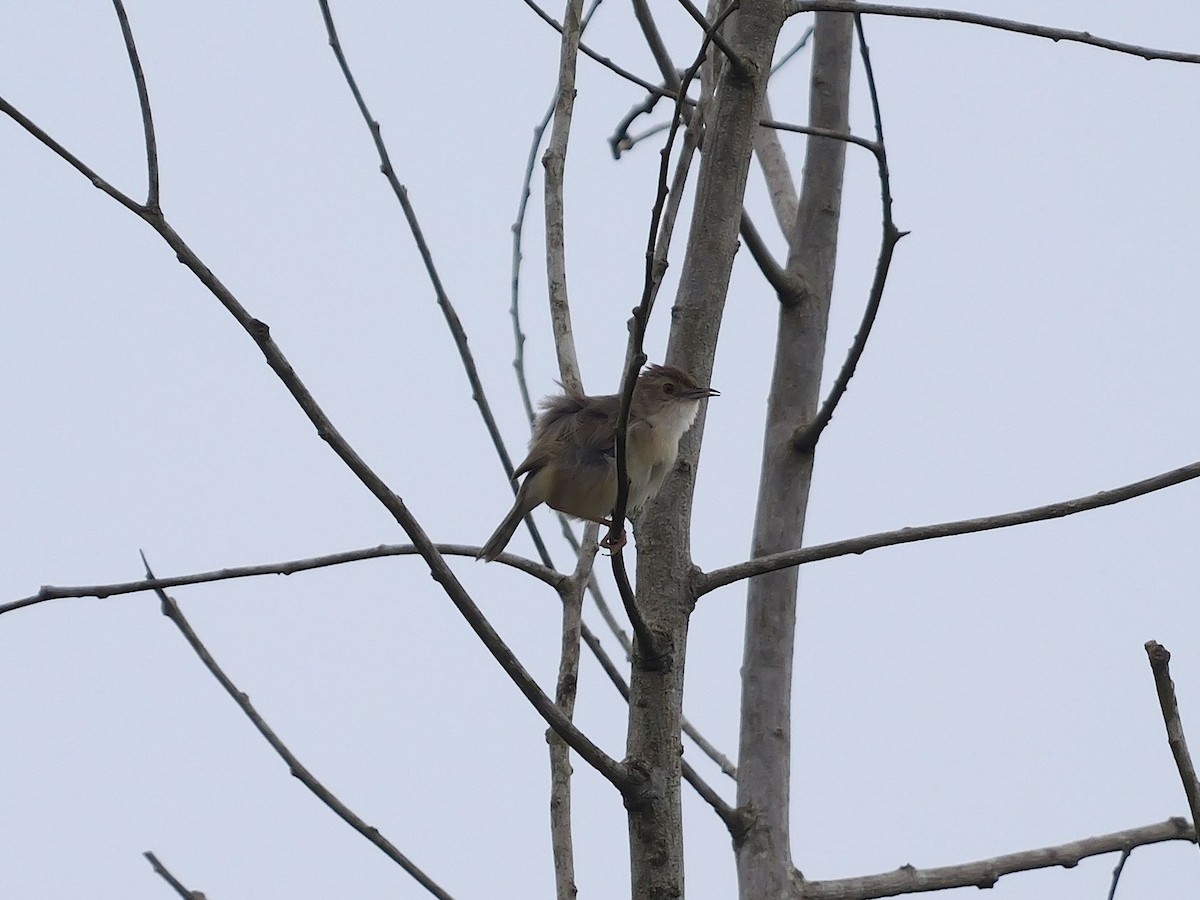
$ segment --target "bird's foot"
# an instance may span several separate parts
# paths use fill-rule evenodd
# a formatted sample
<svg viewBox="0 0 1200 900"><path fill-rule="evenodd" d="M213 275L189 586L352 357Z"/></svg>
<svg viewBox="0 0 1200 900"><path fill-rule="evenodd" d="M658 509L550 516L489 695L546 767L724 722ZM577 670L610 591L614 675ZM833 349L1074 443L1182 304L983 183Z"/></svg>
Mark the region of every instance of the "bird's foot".
<svg viewBox="0 0 1200 900"><path fill-rule="evenodd" d="M621 550L627 544L627 535L623 528L618 536L614 538L607 536L600 541L600 546L609 551L611 555Z"/></svg>

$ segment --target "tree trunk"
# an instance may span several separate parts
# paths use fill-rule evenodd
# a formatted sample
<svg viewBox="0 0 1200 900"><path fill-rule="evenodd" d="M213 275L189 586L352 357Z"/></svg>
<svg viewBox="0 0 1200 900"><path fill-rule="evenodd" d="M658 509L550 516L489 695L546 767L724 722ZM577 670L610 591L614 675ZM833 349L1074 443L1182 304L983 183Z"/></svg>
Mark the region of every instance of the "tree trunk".
<svg viewBox="0 0 1200 900"><path fill-rule="evenodd" d="M683 843L680 798L681 711L688 622L694 603L689 533L695 470L703 427L702 417L683 440L676 474L646 512L638 533L637 600L641 613L665 654L660 668L647 669L644 660L636 659L632 670L627 764L647 777L648 789L639 797L627 799L634 900L665 900L684 896ZM706 384L710 376L733 259L738 247L738 231L755 130L777 36L784 20L782 0L744 0L727 32L742 65L726 65L707 127L689 236L665 362L685 368Z"/></svg>
<svg viewBox="0 0 1200 900"><path fill-rule="evenodd" d="M797 428L813 418L818 407L840 211L845 142L810 137L788 268L805 279L809 294L799 302L781 303L776 355L768 406L752 555L757 556L801 546L813 466L813 452L799 452L792 438ZM752 579L749 583L739 749L738 806L751 814L752 825L736 850L741 900L778 900L789 895L793 872L789 840L791 733L791 688L798 573L795 567ZM818 13L815 26L809 124L843 132L847 130L853 20L848 14Z"/></svg>

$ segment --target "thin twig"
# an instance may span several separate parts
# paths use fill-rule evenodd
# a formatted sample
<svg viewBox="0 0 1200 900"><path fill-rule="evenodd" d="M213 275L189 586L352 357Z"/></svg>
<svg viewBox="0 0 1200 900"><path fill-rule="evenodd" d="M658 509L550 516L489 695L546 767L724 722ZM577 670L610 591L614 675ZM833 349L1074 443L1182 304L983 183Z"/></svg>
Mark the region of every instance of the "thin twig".
<svg viewBox="0 0 1200 900"><path fill-rule="evenodd" d="M754 130L754 152L767 187L772 209L779 229L790 242L794 234L799 203L794 179L780 135L777 130L760 126ZM763 93L760 117L764 119L774 119L770 98L770 84Z"/></svg>
<svg viewBox="0 0 1200 900"><path fill-rule="evenodd" d="M129 210L144 218L146 208L116 188L109 182L94 171L6 100L0 96L0 110L28 132L32 136L84 176L92 185Z"/></svg>
<svg viewBox="0 0 1200 900"><path fill-rule="evenodd" d="M632 5L635 16L647 45L664 80L665 85L678 93L680 74L676 69L673 60L654 19L647 0L633 0Z"/></svg>
<svg viewBox="0 0 1200 900"><path fill-rule="evenodd" d="M691 17L704 29L706 38L724 54L735 72L741 73L745 71L745 63L721 34L718 28L714 28L703 13L689 0L677 0L680 4ZM723 19L729 14L724 12L721 17Z"/></svg>
<svg viewBox="0 0 1200 900"><path fill-rule="evenodd" d="M230 568L153 580L83 586L44 586L34 595L0 605L0 615L51 600L73 598L104 598L137 592L266 575L284 575L383 557L419 555L420 551L412 544L385 545L289 561ZM567 576L527 559L511 554L502 554L497 561L515 568L540 580L556 591L560 590ZM471 545L435 544L441 555L476 558L479 548Z"/></svg>
<svg viewBox="0 0 1200 900"><path fill-rule="evenodd" d="M558 93L556 88L555 94L539 124L535 127L527 161L516 218L512 226L511 291L511 305L509 310L513 325L515 353L512 365L515 371L520 396L531 428L535 420L535 413L528 385L524 351L526 337L521 327L519 300L520 296L520 269L523 256L521 248L524 224L538 152L543 136L556 110ZM580 35L584 32L602 0L594 0L583 17L580 27Z"/></svg>
<svg viewBox="0 0 1200 900"><path fill-rule="evenodd" d="M627 151L632 149L640 143L666 131L670 129L670 121L664 121L651 126L641 132L634 134L624 134L620 142L619 147L621 152ZM620 153L614 153L614 158L619 158Z"/></svg>
<svg viewBox="0 0 1200 900"><path fill-rule="evenodd" d="M708 803L725 824L735 841L739 839L750 824L751 819L742 811L730 805L709 785L702 779L687 760L681 760L681 775L697 792L700 797Z"/></svg>
<svg viewBox="0 0 1200 900"><path fill-rule="evenodd" d="M112 0L120 25L125 46L129 59L138 96L140 113L143 125L148 181L146 208L157 212L160 205L159 180L159 169L155 133L148 91L137 48L122 0Z"/></svg>
<svg viewBox="0 0 1200 900"><path fill-rule="evenodd" d="M561 383L568 393L583 394L583 386L573 334L567 285L565 250L564 180L566 156L575 96L575 73L581 29L582 0L567 0L564 21L566 26L562 33L558 87L550 138L542 161L544 169L545 245L550 318Z"/></svg>
<svg viewBox="0 0 1200 900"><path fill-rule="evenodd" d="M957 22L976 25L1058 41L1081 43L1124 54L1135 55L1147 60L1157 59L1195 64L1200 62L1200 54L1154 49L1095 36L1090 33L1043 26L968 12L944 9L872 4L841 0L791 0L785 4L785 15L822 11L891 16Z"/></svg>
<svg viewBox="0 0 1200 900"><path fill-rule="evenodd" d="M582 42L578 42L578 51L592 59L624 79L641 87L649 93L669 98L676 99L674 93L643 79L632 72L621 67L608 58L598 53ZM534 0L524 0L525 4L541 19L561 34L564 27L556 20L542 9Z"/></svg>
<svg viewBox="0 0 1200 900"><path fill-rule="evenodd" d="M524 349L526 337L521 325L520 308L520 270L523 257L522 248L523 229L528 204L532 191L532 180L542 139L553 115L556 103L552 101L542 119L534 129L526 164L516 218L512 226L511 285L511 303L509 312L513 327L514 353L512 364L516 375L518 390L530 427L534 425L536 416L527 378Z"/></svg>
<svg viewBox="0 0 1200 900"><path fill-rule="evenodd" d="M902 529L872 534L810 547L779 552L698 575L696 597L740 580L780 569L843 556L861 554L874 549L946 537L992 530L1064 517L1116 504L1200 477L1200 461L1142 480L1087 496L1003 514Z"/></svg>
<svg viewBox="0 0 1200 900"><path fill-rule="evenodd" d="M1122 851L1118 862L1113 871L1113 875L1109 892L1107 896L1107 900L1115 900L1116 891L1124 868L1132 852L1132 848L1125 848Z"/></svg>
<svg viewBox="0 0 1200 900"><path fill-rule="evenodd" d="M159 598L162 611L180 631L197 656L249 719L254 726L287 765L291 774L299 780L319 799L343 820L395 862L430 893L442 900L451 900L451 896L402 853L374 827L367 824L317 779L298 759L274 732L251 703L248 696L237 687L221 668L192 628L176 602L159 587L155 592ZM155 579L143 552L142 558L148 579Z"/></svg>
<svg viewBox="0 0 1200 900"><path fill-rule="evenodd" d="M155 873L162 877L183 900L205 900L205 895L199 891L191 891L176 878L160 861L152 851L147 851L142 854L151 865Z"/></svg>
<svg viewBox="0 0 1200 900"><path fill-rule="evenodd" d="M793 438L793 444L800 453L812 452L845 393L864 352L880 307L896 245L904 235L895 225L892 210L893 204L890 185L890 176L877 89L861 17L856 15L854 19L871 102L876 137L874 154L877 160L882 208L882 229L881 244L872 284L860 325L842 366L827 397L812 420L799 428Z"/></svg>
<svg viewBox="0 0 1200 900"><path fill-rule="evenodd" d="M851 134L823 128L789 123L769 118L765 118L758 123L761 127L791 132L810 136L823 137L838 140L857 145L869 150L874 154L878 154L878 146L876 142Z"/></svg>
<svg viewBox="0 0 1200 900"><path fill-rule="evenodd" d="M406 189L398 179L378 122L371 114L343 51L329 5L328 0L318 0L329 42L345 81L368 128L381 164L380 169L398 200L429 277L437 303L449 328L485 427L507 474L511 477L514 467L491 409L470 348L465 330L443 284ZM534 534L535 541L540 541L540 535Z"/></svg>
<svg viewBox="0 0 1200 900"><path fill-rule="evenodd" d="M608 141L613 158L617 161L625 153L647 138L670 128L670 121L659 123L653 126L646 131L636 136L629 134L629 128L636 119L653 111L664 94L660 92L648 94L644 100L629 109L617 124Z"/></svg>
<svg viewBox="0 0 1200 900"><path fill-rule="evenodd" d="M798 900L843 900L852 896L856 900L871 900L905 894L965 887L990 888L1004 875L1052 867L1074 868L1083 859L1156 843L1177 840L1196 842L1195 832L1185 819L1176 817L1161 823L1093 837L1059 845L1018 852L958 865L919 870L907 864L891 872L874 875L824 881L806 881L796 872L796 891L792 896Z"/></svg>
<svg viewBox="0 0 1200 900"><path fill-rule="evenodd" d="M808 287L802 276L797 273L790 272L776 261L759 232L750 219L743 210L740 228L740 234L755 261L769 284L784 303L801 303L808 291Z"/></svg>
<svg viewBox="0 0 1200 900"><path fill-rule="evenodd" d="M772 66L770 74L773 76L783 68L798 53L805 48L812 37L815 30L813 26L809 26L793 46L783 53Z"/></svg>
<svg viewBox="0 0 1200 900"><path fill-rule="evenodd" d="M1173 681L1169 669L1171 654L1164 646L1152 640L1144 644L1153 675L1170 748L1175 761L1194 824L1200 821L1200 781L1197 777L1196 769L1188 749L1184 733Z"/></svg>
<svg viewBox="0 0 1200 900"><path fill-rule="evenodd" d="M578 686L583 597L589 578L597 547L598 524L589 523L585 530L585 536L574 574L564 585L562 596L563 609L560 660L556 686L556 703L568 718L573 718ZM557 900L574 900L578 892L575 883L571 807L571 765L569 747L549 728L546 735L549 746L551 773L550 815L552 853L554 865Z"/></svg>
<svg viewBox="0 0 1200 900"><path fill-rule="evenodd" d="M370 113L342 48L327 0L319 0L328 38L344 78L368 127L381 163L381 169L400 204L431 281L438 305L449 328L482 419L514 494L518 489L513 476L515 468L494 416L470 349L466 332L443 285L406 189L397 179L379 124ZM548 550L531 514L524 519L536 548L547 567L553 568Z"/></svg>

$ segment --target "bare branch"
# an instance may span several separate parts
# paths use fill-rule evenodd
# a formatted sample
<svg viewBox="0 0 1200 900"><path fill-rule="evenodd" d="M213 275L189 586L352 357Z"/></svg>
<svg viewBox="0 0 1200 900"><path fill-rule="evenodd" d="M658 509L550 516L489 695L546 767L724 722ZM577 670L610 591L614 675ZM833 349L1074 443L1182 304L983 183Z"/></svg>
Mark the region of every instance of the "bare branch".
<svg viewBox="0 0 1200 900"><path fill-rule="evenodd" d="M144 218L147 212L146 208L119 190L99 175L6 100L0 96L0 111L8 116L41 143L83 175L92 185L131 211Z"/></svg>
<svg viewBox="0 0 1200 900"><path fill-rule="evenodd" d="M514 349L513 367L516 375L518 390L530 427L534 425L536 417L531 394L528 385L524 349L526 337L521 325L520 306L520 268L523 257L522 250L523 229L528 204L531 194L532 180L542 139L554 113L555 105L553 100L539 123L535 126L527 160L516 218L512 226L511 287L511 303L509 312L513 327Z"/></svg>
<svg viewBox="0 0 1200 900"><path fill-rule="evenodd" d="M677 0L687 13L705 30L705 37L723 53L733 68L735 72L741 73L745 71L746 65L721 34L718 28L714 28L702 12L689 0ZM724 12L720 18L724 19L729 12Z"/></svg>
<svg viewBox="0 0 1200 900"><path fill-rule="evenodd" d="M542 161L545 172L544 190L545 204L545 244L550 317L561 382L568 392L583 393L583 385L572 331L565 259L564 184L565 162L575 95L575 74L581 28L582 0L567 0L561 46L558 87L550 139Z"/></svg>
<svg viewBox="0 0 1200 900"><path fill-rule="evenodd" d="M752 256L770 285L782 302L797 303L803 300L808 290L805 280L797 273L789 272L776 261L753 223L743 209L740 230L741 236Z"/></svg>
<svg viewBox="0 0 1200 900"><path fill-rule="evenodd" d="M817 127L794 124L765 118L758 123L761 127L797 133L811 136L822 137L843 141L863 147L876 154L878 153L878 145L873 141L848 133Z"/></svg>
<svg viewBox="0 0 1200 900"><path fill-rule="evenodd" d="M806 47L814 32L814 28L810 26L804 32L798 40L773 63L771 70L772 77L788 64L794 56Z"/></svg>
<svg viewBox="0 0 1200 900"><path fill-rule="evenodd" d="M654 135L670 129L670 122L661 122L649 127L645 131L635 135L629 133L629 128L636 119L653 111L663 94L650 94L641 102L632 107L618 122L608 141L613 158L618 161L624 153L634 148L639 143Z"/></svg>
<svg viewBox="0 0 1200 900"><path fill-rule="evenodd" d="M775 129L760 126L754 133L754 153L767 186L770 200L779 228L785 235L790 234L794 227L798 205L798 198L792 172L779 136ZM767 120L773 119L768 90L763 93L762 117ZM807 33L811 35L811 27Z"/></svg>
<svg viewBox="0 0 1200 900"><path fill-rule="evenodd" d="M519 393L531 427L536 419L528 384L525 365L524 346L526 337L521 327L519 306L520 290L520 269L522 258L521 248L525 218L537 156L545 131L554 115L557 104L558 91L556 87L555 96L539 124L535 127L525 170L517 215L512 227L511 298L510 314L513 324L515 351L513 365L516 375ZM603 0L593 0L580 25L580 35L584 31ZM532 527L532 518L527 518L527 522Z"/></svg>
<svg viewBox="0 0 1200 900"><path fill-rule="evenodd" d="M442 900L451 900L451 896L402 853L374 827L368 825L318 780L307 769L273 731L251 703L248 696L238 688L220 667L192 628L175 601L159 588L154 590L159 598L162 611L180 631L195 653L264 738L288 766L290 772L339 817L395 862L430 893ZM155 579L144 554L141 554L148 579Z"/></svg>
<svg viewBox="0 0 1200 900"><path fill-rule="evenodd" d="M406 189L400 182L392 165L387 147L382 137L380 124L372 116L345 56L327 0L318 0L330 45L349 89L369 130L381 164L380 168L401 206L405 218L422 259L435 294L436 301L449 328L482 419L507 475L511 478L514 467L491 409L469 346L466 332L444 287ZM535 534L535 541L540 541L540 536Z"/></svg>
<svg viewBox="0 0 1200 900"><path fill-rule="evenodd" d="M735 808L722 799L712 787L702 780L693 767L685 759L681 761L681 775L713 809L722 820L735 841L739 839L748 826L750 817L743 811Z"/></svg>
<svg viewBox="0 0 1200 900"><path fill-rule="evenodd" d="M1004 514L882 532L830 543L776 553L698 575L697 596L746 578L789 567L842 556L862 553L879 548L946 537L992 530L1064 517L1119 503L1200 477L1200 461L1146 479L1092 495Z"/></svg>
<svg viewBox="0 0 1200 900"><path fill-rule="evenodd" d="M853 2L849 0L790 0L785 5L785 14L790 16L801 13L824 11L891 16L957 22L976 25L1058 41L1081 43L1124 54L1138 56L1149 61L1157 59L1195 64L1200 62L1200 54L1155 49L1098 37L1085 32L1043 26L968 12L934 8L923 8Z"/></svg>
<svg viewBox="0 0 1200 900"><path fill-rule="evenodd" d="M120 25L126 50L129 58L138 96L140 112L143 125L148 181L146 208L152 211L158 211L160 204L159 181L159 169L155 134L148 92L137 48L122 0L112 0Z"/></svg>
<svg viewBox="0 0 1200 900"><path fill-rule="evenodd" d="M583 594L588 582L597 547L598 524L589 523L585 530L585 536L574 574L566 583L562 592L563 614L560 659L556 690L556 703L568 718L573 718L578 686ZM578 892L575 884L571 808L571 768L569 747L549 728L546 736L549 745L551 768L550 820L557 900L574 900Z"/></svg>
<svg viewBox="0 0 1200 900"><path fill-rule="evenodd" d="M153 852L147 851L142 854L151 865L155 873L164 879L178 895L186 900L205 900L205 895L199 891L192 891L187 888L161 863Z"/></svg>
<svg viewBox="0 0 1200 900"><path fill-rule="evenodd" d="M94 597L100 599L123 594L273 574L284 575L382 557L419 555L420 551L412 544L380 546L282 562L220 569L206 572L159 579L87 586L44 586L34 595L0 605L0 615L22 608L57 599ZM525 558L509 554L503 554L496 560L541 580L556 591L560 591L567 576ZM441 555L476 558L479 548L472 545L436 544L436 548Z"/></svg>
<svg viewBox="0 0 1200 900"><path fill-rule="evenodd" d="M611 554L614 577L635 637L636 655L644 666L653 668L659 664L660 657L655 647L653 636L638 609L634 590L630 581L622 552L618 549Z"/></svg>
<svg viewBox="0 0 1200 900"><path fill-rule="evenodd" d="M604 56L593 50L581 41L578 45L579 51L624 79L641 87L652 94L669 98L675 100L675 94L671 91L643 79L613 62L610 58ZM541 8L532 0L524 0L525 4L532 10L545 22L561 34L563 30L563 26Z"/></svg>
<svg viewBox="0 0 1200 900"><path fill-rule="evenodd" d="M904 894L964 887L991 888L1004 875L1052 867L1072 868L1086 858L1161 842L1180 840L1196 842L1195 832L1183 818L1173 818L1161 823L1087 838L1065 844L1008 854L965 864L927 869L918 869L906 865L892 872L875 875L825 881L805 881L798 871L791 896L797 900L872 900Z"/></svg>
<svg viewBox="0 0 1200 900"><path fill-rule="evenodd" d="M1169 743L1193 819L1193 823L1200 822L1200 784L1193 761L1187 747L1173 681L1169 672L1170 652L1160 644L1153 640L1146 643L1145 647L1153 675Z"/></svg>
<svg viewBox="0 0 1200 900"><path fill-rule="evenodd" d="M647 0L631 0L635 17L667 87L678 93L680 74L677 70L654 19Z"/></svg>
<svg viewBox="0 0 1200 900"><path fill-rule="evenodd" d="M1118 862L1113 871L1113 876L1107 900L1114 900L1118 884L1124 868L1131 854L1132 850L1128 848L1122 851Z"/></svg>
<svg viewBox="0 0 1200 900"><path fill-rule="evenodd" d="M882 228L881 245L874 276L860 326L828 396L813 419L798 430L793 440L798 452L807 453L812 451L845 393L863 354L880 307L895 247L903 235L896 227L893 220L890 178L877 89L861 17L856 15L854 19L871 100L876 137L875 154L878 166L882 212Z"/></svg>

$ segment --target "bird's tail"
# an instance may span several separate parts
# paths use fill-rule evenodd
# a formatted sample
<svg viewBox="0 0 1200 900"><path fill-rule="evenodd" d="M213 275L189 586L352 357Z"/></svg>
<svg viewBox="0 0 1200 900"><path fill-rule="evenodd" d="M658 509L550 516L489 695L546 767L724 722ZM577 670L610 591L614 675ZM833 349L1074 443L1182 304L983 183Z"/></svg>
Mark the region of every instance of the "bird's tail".
<svg viewBox="0 0 1200 900"><path fill-rule="evenodd" d="M495 560L504 550L527 513L519 499L477 554L477 558L490 562Z"/></svg>

